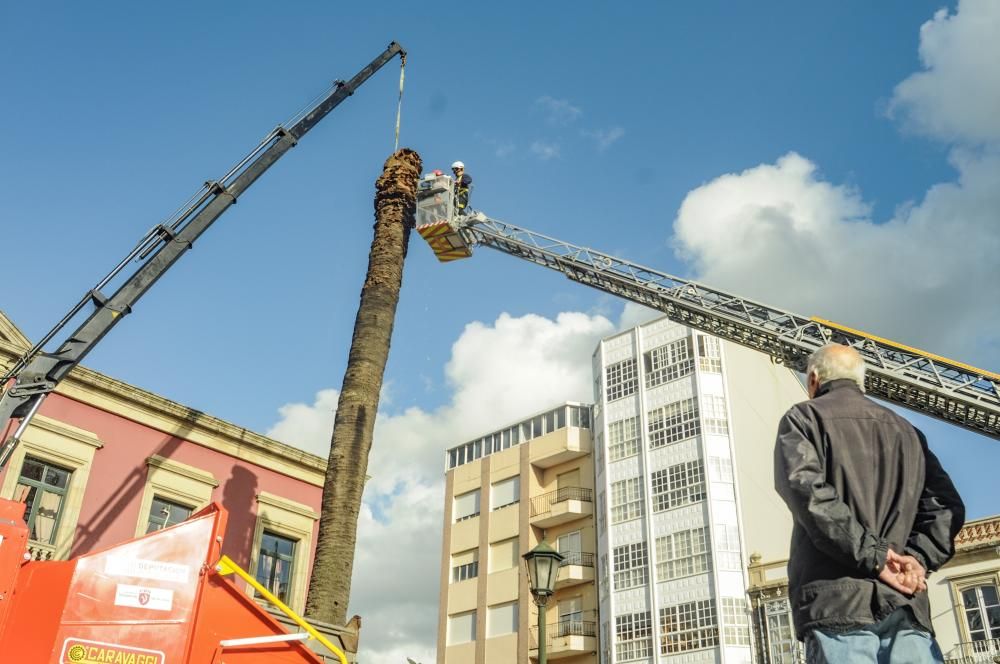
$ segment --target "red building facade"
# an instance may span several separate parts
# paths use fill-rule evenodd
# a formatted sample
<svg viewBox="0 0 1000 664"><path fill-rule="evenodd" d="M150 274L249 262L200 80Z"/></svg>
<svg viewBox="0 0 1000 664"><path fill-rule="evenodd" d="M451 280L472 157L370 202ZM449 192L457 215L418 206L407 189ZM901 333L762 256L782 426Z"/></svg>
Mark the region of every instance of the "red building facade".
<svg viewBox="0 0 1000 664"><path fill-rule="evenodd" d="M187 515L214 501L220 503L230 514L222 550L297 610L303 609L315 542L325 462L321 458L80 366L45 401L0 478L0 497L24 501L28 506L26 518L31 532L30 552L35 559L62 559L94 551L184 520ZM29 346L27 338L0 312L0 366L8 366ZM5 439L11 433L11 425L1 431Z"/></svg>

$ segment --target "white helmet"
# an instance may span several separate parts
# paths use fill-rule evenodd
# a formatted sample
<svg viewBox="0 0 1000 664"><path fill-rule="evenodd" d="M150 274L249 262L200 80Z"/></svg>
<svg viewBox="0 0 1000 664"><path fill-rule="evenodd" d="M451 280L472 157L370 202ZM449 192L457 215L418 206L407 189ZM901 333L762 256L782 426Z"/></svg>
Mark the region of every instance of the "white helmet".
<svg viewBox="0 0 1000 664"><path fill-rule="evenodd" d="M452 169L456 169L456 168L464 170L465 166L463 162L461 161L455 161L451 166Z"/></svg>

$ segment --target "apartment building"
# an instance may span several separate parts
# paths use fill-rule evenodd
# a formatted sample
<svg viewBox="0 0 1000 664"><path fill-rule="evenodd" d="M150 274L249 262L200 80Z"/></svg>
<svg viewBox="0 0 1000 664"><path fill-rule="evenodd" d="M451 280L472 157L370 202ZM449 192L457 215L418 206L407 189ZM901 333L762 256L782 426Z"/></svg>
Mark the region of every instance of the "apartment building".
<svg viewBox="0 0 1000 664"><path fill-rule="evenodd" d="M751 551L769 560L787 558L792 519L773 489L772 451L779 418L793 404L807 398L798 376L763 355L662 319L602 340L594 355L595 398L594 419L596 472L600 662L693 662L749 663L752 659L747 567Z"/></svg>
<svg viewBox="0 0 1000 664"><path fill-rule="evenodd" d="M591 406L568 402L447 450L445 512L440 579L440 599L437 656L438 664L496 664L527 661L538 654L538 610L532 602L522 556L544 539L566 558L559 571L555 594L544 609L548 658L571 664L593 663L597 648L597 601L594 564L594 473L591 436Z"/></svg>

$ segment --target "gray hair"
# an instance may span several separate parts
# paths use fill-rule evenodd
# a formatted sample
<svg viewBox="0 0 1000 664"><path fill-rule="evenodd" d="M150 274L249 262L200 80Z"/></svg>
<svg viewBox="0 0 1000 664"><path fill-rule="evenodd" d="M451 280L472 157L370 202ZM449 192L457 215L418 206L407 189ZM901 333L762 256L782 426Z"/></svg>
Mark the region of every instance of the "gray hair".
<svg viewBox="0 0 1000 664"><path fill-rule="evenodd" d="M849 379L854 381L864 393L865 363L860 354L853 348L840 344L830 343L813 352L808 358L807 375L814 372L820 384L839 379Z"/></svg>

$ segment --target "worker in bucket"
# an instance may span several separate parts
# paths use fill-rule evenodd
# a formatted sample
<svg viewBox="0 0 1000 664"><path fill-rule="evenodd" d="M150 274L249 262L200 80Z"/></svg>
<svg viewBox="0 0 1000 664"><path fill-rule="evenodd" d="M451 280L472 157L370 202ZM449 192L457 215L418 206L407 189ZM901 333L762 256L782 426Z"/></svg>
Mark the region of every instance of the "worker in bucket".
<svg viewBox="0 0 1000 664"><path fill-rule="evenodd" d="M454 190L455 200L455 209L457 214L462 215L467 214L472 179L469 175L465 173L465 164L461 161L455 161L451 167L455 177L455 186Z"/></svg>

